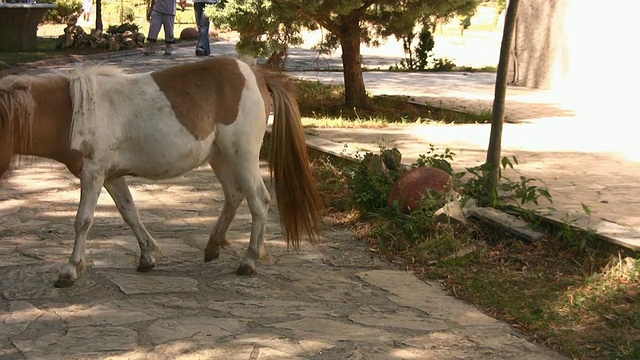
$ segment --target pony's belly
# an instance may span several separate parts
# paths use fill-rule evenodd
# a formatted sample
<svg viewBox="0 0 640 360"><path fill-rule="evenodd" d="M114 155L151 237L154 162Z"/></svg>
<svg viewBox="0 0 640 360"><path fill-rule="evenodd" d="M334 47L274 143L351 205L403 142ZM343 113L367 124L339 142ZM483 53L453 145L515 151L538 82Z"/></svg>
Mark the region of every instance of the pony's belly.
<svg viewBox="0 0 640 360"><path fill-rule="evenodd" d="M199 166L209 158L213 141L213 134L209 138L199 142L193 138L186 140L181 136L174 137L172 141L162 141L148 142L143 146L133 146L127 151L123 151L118 154L118 161L116 161L116 167L126 171L127 175L130 175L152 179L159 179L175 177L185 173Z"/></svg>

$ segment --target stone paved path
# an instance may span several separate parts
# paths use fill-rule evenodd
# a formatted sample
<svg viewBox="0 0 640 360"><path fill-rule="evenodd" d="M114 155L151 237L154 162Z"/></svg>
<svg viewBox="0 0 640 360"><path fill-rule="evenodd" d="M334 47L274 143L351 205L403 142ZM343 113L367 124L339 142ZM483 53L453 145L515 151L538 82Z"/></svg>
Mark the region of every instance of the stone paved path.
<svg viewBox="0 0 640 360"><path fill-rule="evenodd" d="M562 359L560 355L530 342L507 325L448 295L438 283L422 282L413 275L373 256L366 245L327 219L318 246L306 244L300 252L287 252L275 210L270 211L266 244L271 256L270 264L259 264L257 275L245 278L234 274L248 241L250 217L246 204L242 204L229 235L232 244L217 261L205 264L202 259L208 232L222 206L223 194L212 171L203 167L171 181L150 182L131 179L132 191L144 222L163 248L165 255L151 273L136 273L135 266L139 251L135 239L106 193L102 193L86 254L93 264L72 288L60 289L53 287L58 267L66 262L72 248L73 224L79 193L78 181L58 164L38 159L24 163L0 189L0 359L377 359Z"/></svg>
<svg viewBox="0 0 640 360"><path fill-rule="evenodd" d="M232 244L217 261L204 264L202 252L209 230L222 206L222 192L212 172L203 167L174 180L157 182L131 180L132 191L144 222L166 252L152 272L144 274L134 272L139 249L133 236L106 193L101 197L87 251L92 267L71 289L53 288L57 269L66 262L72 248L73 224L79 193L78 181L57 164L39 159L25 162L10 180L0 185L0 359L462 359L562 359L560 355L528 341L507 324L488 317L475 308L448 295L438 283L426 283L371 254L365 243L355 240L352 234L327 220L319 244L304 246L301 252L287 252L273 207L270 213L267 234L267 248L271 255L270 264L260 264L256 277L238 277L234 273L248 241L250 218L246 205L242 205L229 236ZM130 72L147 71L170 65L199 60L192 55L192 48L178 48L173 57L143 57L139 51L99 61L125 66ZM323 135L335 141L375 146L381 134L361 132ZM414 76L389 83L378 81L367 89L408 91L403 86L422 81ZM215 44L216 55L235 55L233 42ZM405 147L420 146L414 137L423 135L398 132L398 141L405 141ZM78 64L49 64L28 71L68 70ZM304 51L294 51L292 62L297 69L308 65ZM441 132L442 143L460 141L460 133ZM396 57L366 57L376 64L394 64ZM465 149L463 160L472 163L481 150ZM438 128L417 128L440 140ZM540 158L540 170L549 165L549 158ZM473 89L452 90L472 93Z"/></svg>

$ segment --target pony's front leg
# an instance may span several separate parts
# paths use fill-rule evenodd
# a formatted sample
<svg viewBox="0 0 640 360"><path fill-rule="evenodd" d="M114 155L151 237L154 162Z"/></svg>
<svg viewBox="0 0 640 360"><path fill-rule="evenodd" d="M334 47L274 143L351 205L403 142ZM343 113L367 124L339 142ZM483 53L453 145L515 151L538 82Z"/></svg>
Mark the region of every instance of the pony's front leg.
<svg viewBox="0 0 640 360"><path fill-rule="evenodd" d="M141 252L137 271L142 272L150 271L154 267L156 263L155 255L161 256L162 254L160 247L149 233L140 220L138 212L133 200L125 178L123 177L105 180L104 186L114 201L122 217L132 230L137 238Z"/></svg>
<svg viewBox="0 0 640 360"><path fill-rule="evenodd" d="M75 222L75 240L73 250L68 262L60 270L57 281L55 283L55 287L67 287L71 286L80 274L85 271L85 247L88 233L93 223L94 214L100 192L104 182L104 175L96 173L92 173L86 168L82 172L80 177L81 183L81 196Z"/></svg>
<svg viewBox="0 0 640 360"><path fill-rule="evenodd" d="M244 198L242 191L236 180L234 167L232 162L227 161L220 152L215 152L210 160L210 164L221 184L225 199L224 205L214 227L209 236L209 240L204 252L204 261L208 262L218 258L222 248L230 244L226 236L229 228L236 214L237 209Z"/></svg>

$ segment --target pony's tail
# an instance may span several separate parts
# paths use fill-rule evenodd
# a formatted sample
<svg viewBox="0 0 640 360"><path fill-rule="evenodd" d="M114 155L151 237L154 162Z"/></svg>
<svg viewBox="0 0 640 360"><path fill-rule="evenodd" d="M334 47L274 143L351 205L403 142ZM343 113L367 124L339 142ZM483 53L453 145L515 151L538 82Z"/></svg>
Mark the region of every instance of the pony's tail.
<svg viewBox="0 0 640 360"><path fill-rule="evenodd" d="M285 76L277 73L263 72L267 86L273 97L274 116L271 134L269 166L275 182L276 198L281 222L287 243L298 250L301 237L305 235L314 243L319 232L321 217L322 201L310 168L304 132L301 122L301 117L298 105L291 84Z"/></svg>

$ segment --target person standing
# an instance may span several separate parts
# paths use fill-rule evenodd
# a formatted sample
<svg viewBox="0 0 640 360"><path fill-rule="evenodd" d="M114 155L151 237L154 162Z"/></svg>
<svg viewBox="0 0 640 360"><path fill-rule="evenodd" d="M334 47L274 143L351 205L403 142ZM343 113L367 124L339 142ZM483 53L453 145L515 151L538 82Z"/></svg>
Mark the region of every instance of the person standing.
<svg viewBox="0 0 640 360"><path fill-rule="evenodd" d="M210 42L209 37L209 29L210 21L208 17L203 13L208 5L218 4L218 0L193 0L194 10L195 14L195 18L198 30L198 41L195 52L197 56L207 56L211 54ZM186 0L181 0L181 4L186 3Z"/></svg>
<svg viewBox="0 0 640 360"><path fill-rule="evenodd" d="M150 22L150 26L145 47L144 54L149 55L154 54L157 41L157 37L162 26L164 28L165 40L165 46L164 55L172 55L172 46L175 42L174 31L174 25L176 13L176 0L152 0L146 17ZM180 0L183 11L184 10L184 6Z"/></svg>
<svg viewBox="0 0 640 360"><path fill-rule="evenodd" d="M93 0L84 0L83 3L83 10L82 17L85 22L88 23L90 22L92 13L93 11Z"/></svg>

